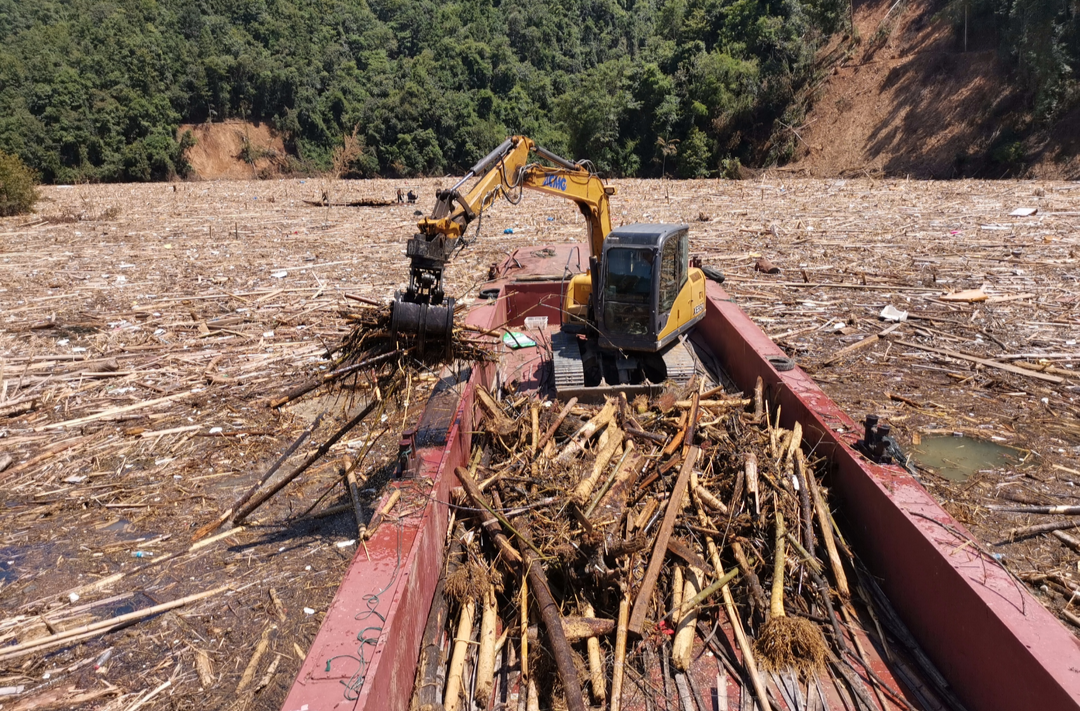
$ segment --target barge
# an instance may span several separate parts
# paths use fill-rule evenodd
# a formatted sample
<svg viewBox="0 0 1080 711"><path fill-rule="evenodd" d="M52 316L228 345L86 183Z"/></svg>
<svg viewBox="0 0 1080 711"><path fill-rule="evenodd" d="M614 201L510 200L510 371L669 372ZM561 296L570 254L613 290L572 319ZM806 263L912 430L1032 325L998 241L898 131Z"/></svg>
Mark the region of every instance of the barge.
<svg viewBox="0 0 1080 711"><path fill-rule="evenodd" d="M828 458L828 483L844 535L928 661L921 673L891 661L889 652L864 639L871 670L905 699L877 698L885 708L964 708L974 711L1033 709L1080 709L1080 642L1015 579L901 466L873 463L854 448L864 429L845 413L752 322L718 283L706 284L706 314L693 333L694 346L742 392L750 392L760 377L772 402L781 406L781 426L801 425L804 447ZM402 476L391 483L386 496L399 489L406 513L393 525L382 525L365 548L359 548L282 708L286 711L405 710L409 707L423 632L443 561L455 467L466 464L471 454L475 389L514 383L519 390L541 388L550 377L550 348L506 351L496 363L446 368L418 424L402 441ZM481 329L522 328L526 318L547 317L547 323L535 335L542 346L558 335L566 275L581 268L587 244L521 249L507 258L468 313L466 322ZM920 675L938 675L944 694L919 693ZM823 706L840 709L850 702L826 693ZM716 663L701 685L712 689ZM725 698L739 699L739 685L733 684ZM631 698L622 707L640 707Z"/></svg>

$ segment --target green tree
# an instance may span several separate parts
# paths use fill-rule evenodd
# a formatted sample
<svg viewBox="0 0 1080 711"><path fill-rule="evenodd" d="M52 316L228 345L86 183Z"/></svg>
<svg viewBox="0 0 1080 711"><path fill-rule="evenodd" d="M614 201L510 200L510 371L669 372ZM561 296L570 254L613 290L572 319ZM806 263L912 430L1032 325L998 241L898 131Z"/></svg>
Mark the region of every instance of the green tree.
<svg viewBox="0 0 1080 711"><path fill-rule="evenodd" d="M0 151L0 216L11 216L27 213L31 211L39 196L35 186L36 182L32 171L24 165L18 157Z"/></svg>

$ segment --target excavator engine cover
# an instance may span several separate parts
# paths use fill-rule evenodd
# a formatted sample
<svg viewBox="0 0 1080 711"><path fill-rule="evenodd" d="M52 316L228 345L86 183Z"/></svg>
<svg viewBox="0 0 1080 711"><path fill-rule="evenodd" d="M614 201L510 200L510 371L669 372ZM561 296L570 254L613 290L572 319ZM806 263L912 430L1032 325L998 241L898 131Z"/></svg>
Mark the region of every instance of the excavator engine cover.
<svg viewBox="0 0 1080 711"><path fill-rule="evenodd" d="M418 352L421 357L429 353L441 353L448 360L452 355L452 338L454 319L454 299L448 297L443 305L437 306L407 302L398 300L393 303L391 313L391 330L396 335L408 338L415 338Z"/></svg>

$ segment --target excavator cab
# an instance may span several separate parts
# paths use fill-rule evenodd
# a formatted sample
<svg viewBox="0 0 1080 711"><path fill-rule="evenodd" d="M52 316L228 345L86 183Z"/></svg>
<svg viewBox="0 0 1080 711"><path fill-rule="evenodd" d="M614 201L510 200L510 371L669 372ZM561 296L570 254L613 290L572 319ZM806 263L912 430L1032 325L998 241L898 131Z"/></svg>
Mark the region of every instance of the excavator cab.
<svg viewBox="0 0 1080 711"><path fill-rule="evenodd" d="M561 331L553 340L556 388L561 395L589 396L594 389L615 387L634 394L669 379L686 380L695 372L694 358L678 338L705 316L705 277L701 270L690 266L687 224L632 224L612 230L605 238L599 255L591 257L589 273L576 275L568 285L564 307L564 321Z"/></svg>
<svg viewBox="0 0 1080 711"><path fill-rule="evenodd" d="M688 230L687 225L651 224L634 224L614 229L604 241L602 258L598 265L600 290L593 290L596 297L595 312L600 347L636 351L657 352L668 346L679 334L704 317L704 278L700 271L690 269Z"/></svg>

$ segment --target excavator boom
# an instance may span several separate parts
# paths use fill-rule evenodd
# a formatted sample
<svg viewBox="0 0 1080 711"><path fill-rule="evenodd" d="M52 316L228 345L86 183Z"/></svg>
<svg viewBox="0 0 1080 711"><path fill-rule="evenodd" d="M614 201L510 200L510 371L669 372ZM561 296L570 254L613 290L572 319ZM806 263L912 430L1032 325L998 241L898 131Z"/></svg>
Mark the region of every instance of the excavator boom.
<svg viewBox="0 0 1080 711"><path fill-rule="evenodd" d="M599 255L606 235L612 230L608 199L616 190L607 186L583 164L576 164L538 146L526 136L513 136L482 159L453 188L436 192L436 204L431 216L420 220L417 233L407 243L407 255L410 259L410 283L401 301L435 306L443 302L442 274L446 263L463 243L463 237L468 226L502 196L516 203L515 191L529 189L569 199L576 203L586 219L588 238L593 255ZM473 177L478 178L467 193L461 194L460 189ZM553 163L552 167L529 161L535 156Z"/></svg>

